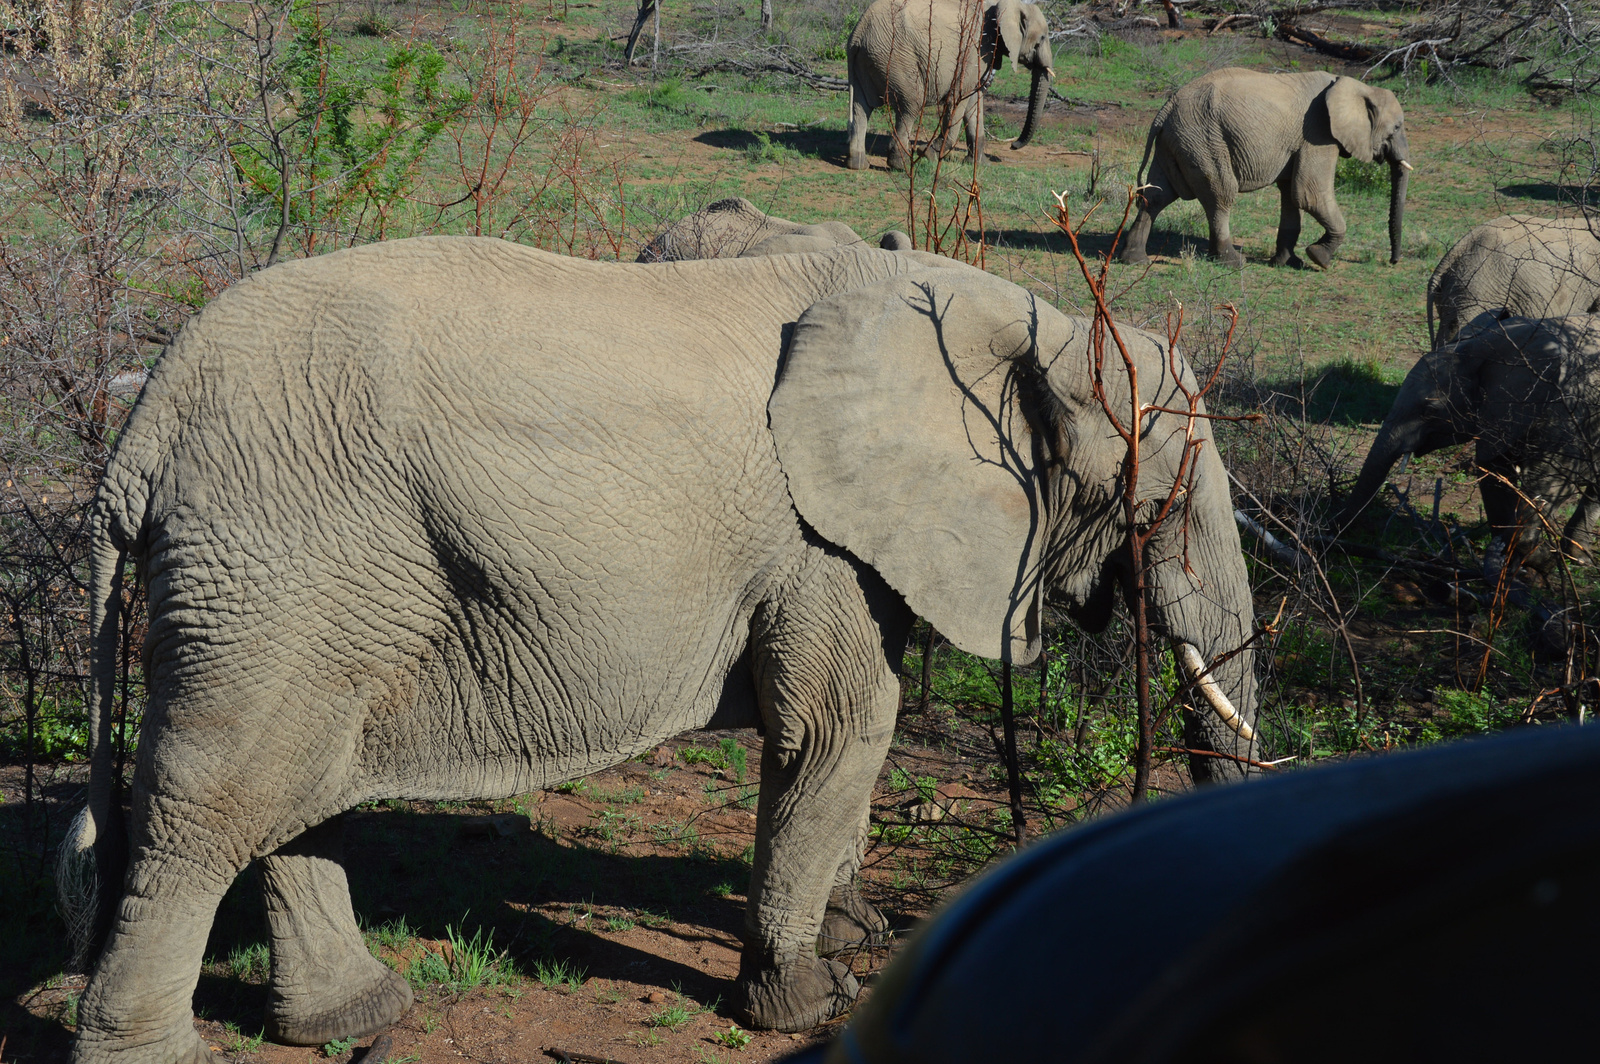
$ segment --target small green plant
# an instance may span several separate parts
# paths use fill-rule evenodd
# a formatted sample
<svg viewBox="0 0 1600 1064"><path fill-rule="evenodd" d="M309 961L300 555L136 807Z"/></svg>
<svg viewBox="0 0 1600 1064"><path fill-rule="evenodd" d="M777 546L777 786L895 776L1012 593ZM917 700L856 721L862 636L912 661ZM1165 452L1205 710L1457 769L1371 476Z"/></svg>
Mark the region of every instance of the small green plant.
<svg viewBox="0 0 1600 1064"><path fill-rule="evenodd" d="M710 888L710 893L720 898L728 898L733 892L733 888L732 884L725 882L721 882Z"/></svg>
<svg viewBox="0 0 1600 1064"><path fill-rule="evenodd" d="M432 951L424 951L421 956L413 959L406 970L406 979L414 989L420 991L434 985L447 984L451 981L451 972L449 966L441 955Z"/></svg>
<svg viewBox="0 0 1600 1064"><path fill-rule="evenodd" d="M591 788L587 777L574 780L567 781L557 785L554 789L557 793L572 795L580 795Z"/></svg>
<svg viewBox="0 0 1600 1064"><path fill-rule="evenodd" d="M647 107L673 109L683 108L688 102L689 98L679 78L669 77L632 90L625 94L626 98L643 104Z"/></svg>
<svg viewBox="0 0 1600 1064"><path fill-rule="evenodd" d="M608 986L601 986L596 988L595 999L596 1003L604 1005L616 1004L624 1000L624 993L613 983Z"/></svg>
<svg viewBox="0 0 1600 1064"><path fill-rule="evenodd" d="M430 1012L424 1015L421 1022L422 1029L425 1034L430 1034L437 1030L441 1023L440 1019L434 1014Z"/></svg>
<svg viewBox="0 0 1600 1064"><path fill-rule="evenodd" d="M378 946L394 950L404 949L415 937L415 930L410 927L403 916L367 930L364 934L370 948L376 956Z"/></svg>
<svg viewBox="0 0 1600 1064"><path fill-rule="evenodd" d="M664 1041L664 1037L656 1030L648 1030L641 1033L634 1038L634 1044L639 1047L644 1048L652 1047L660 1044Z"/></svg>
<svg viewBox="0 0 1600 1064"><path fill-rule="evenodd" d="M581 988L586 978L586 973L584 969L565 959L545 958L535 962L534 977L548 989L574 991Z"/></svg>
<svg viewBox="0 0 1600 1064"><path fill-rule="evenodd" d="M236 1023L227 1020L223 1025L224 1031L227 1037L223 1040L225 1049L229 1052L239 1054L256 1052L264 1042L264 1032L260 1032L254 1036L247 1036L242 1033Z"/></svg>
<svg viewBox="0 0 1600 1064"><path fill-rule="evenodd" d="M631 930L636 926L635 921L624 916L610 916L604 921L608 929L615 932L621 932Z"/></svg>
<svg viewBox="0 0 1600 1064"><path fill-rule="evenodd" d="M684 1027L705 1010L695 1007L693 1002L679 994L675 994L676 1002L659 1009L644 1020L646 1027L663 1028L676 1032Z"/></svg>
<svg viewBox="0 0 1600 1064"><path fill-rule="evenodd" d="M741 1051L745 1049L753 1039L752 1035L735 1024L730 1024L729 1028L725 1031L718 1032L713 1036L713 1040L728 1048Z"/></svg>
<svg viewBox="0 0 1600 1064"><path fill-rule="evenodd" d="M781 144L774 144L769 134L763 131L755 131L753 135L753 141L746 149L746 160L752 165L770 162L781 164L796 154L793 150Z"/></svg>
<svg viewBox="0 0 1600 1064"><path fill-rule="evenodd" d="M355 1046L357 1039L352 1037L328 1042L321 1047L324 1056L331 1059L347 1052Z"/></svg>
<svg viewBox="0 0 1600 1064"><path fill-rule="evenodd" d="M678 752L686 764L707 764L716 769L726 771L736 783L743 784L747 771L748 752L736 739L723 738L714 749L695 746L685 747Z"/></svg>
<svg viewBox="0 0 1600 1064"><path fill-rule="evenodd" d="M233 977L243 982L256 982L265 979L270 973L270 955L267 945L260 943L236 948L230 951L227 964L229 970Z"/></svg>
<svg viewBox="0 0 1600 1064"><path fill-rule="evenodd" d="M605 791L596 789L591 793L592 800L613 804L632 804L642 802L644 798L644 788L637 786L631 786L615 791Z"/></svg>
<svg viewBox="0 0 1600 1064"><path fill-rule="evenodd" d="M486 985L501 985L514 982L518 975L513 962L504 952L493 950L493 932L486 937L480 926L469 939L454 927L446 925L446 936L451 948L450 981L453 989L458 991Z"/></svg>

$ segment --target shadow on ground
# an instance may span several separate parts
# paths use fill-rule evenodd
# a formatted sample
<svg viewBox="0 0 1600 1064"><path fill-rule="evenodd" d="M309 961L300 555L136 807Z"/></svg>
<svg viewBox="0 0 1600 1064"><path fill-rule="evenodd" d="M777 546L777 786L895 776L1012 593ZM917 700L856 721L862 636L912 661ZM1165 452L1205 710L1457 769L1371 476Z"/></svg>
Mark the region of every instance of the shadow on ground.
<svg viewBox="0 0 1600 1064"><path fill-rule="evenodd" d="M346 863L354 909L363 927L374 927L402 918L417 937L444 940L450 927L469 938L479 929L529 973L538 961L556 958L573 963L591 977L674 987L700 1003L729 998L731 985L696 968L582 929L587 909L613 907L671 918L673 924L660 930L688 941L707 937L702 928L739 939L744 919L744 898L718 896L725 889L744 894L750 870L742 861L708 855L632 856L585 845L566 846L536 831L502 839L461 836L459 816L384 810L347 814ZM208 957L224 960L232 952L267 940L258 878L253 866L240 875L220 906L207 949ZM266 1001L266 986L208 974L196 989L196 1013L212 1020L258 1030ZM565 916L554 918L537 909L554 904L568 907Z"/></svg>

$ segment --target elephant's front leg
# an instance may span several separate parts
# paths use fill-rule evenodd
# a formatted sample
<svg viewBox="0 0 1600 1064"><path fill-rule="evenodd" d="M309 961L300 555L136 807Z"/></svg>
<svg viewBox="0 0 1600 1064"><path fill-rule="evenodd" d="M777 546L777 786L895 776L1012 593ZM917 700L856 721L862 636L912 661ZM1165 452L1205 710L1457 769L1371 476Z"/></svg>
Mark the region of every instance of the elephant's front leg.
<svg viewBox="0 0 1600 1064"><path fill-rule="evenodd" d="M272 941L272 974L267 1033L276 1041L294 1045L321 1045L337 1039L362 1037L386 1028L409 1008L413 997L406 980L372 956L366 948L352 910L342 859L343 817L337 817L307 831L262 861L263 890Z"/></svg>
<svg viewBox="0 0 1600 1064"><path fill-rule="evenodd" d="M857 874L863 861L865 841L870 827L870 808L864 808L860 825L835 876L817 941L817 951L820 956L830 956L871 943L889 929L889 921L862 894L857 883Z"/></svg>
<svg viewBox="0 0 1600 1064"><path fill-rule="evenodd" d="M1307 255L1319 268L1329 268L1346 235L1346 225L1342 212L1332 194L1331 188L1324 194L1306 194L1303 206L1325 230L1323 236L1313 244L1307 246Z"/></svg>
<svg viewBox="0 0 1600 1064"><path fill-rule="evenodd" d="M1563 551L1576 564L1588 564L1592 558L1596 524L1600 522L1600 498L1593 487L1585 489L1578 505L1563 531Z"/></svg>
<svg viewBox="0 0 1600 1064"><path fill-rule="evenodd" d="M984 111L984 98L982 93L978 92L969 97L964 118L964 128L969 156L975 160L981 162L985 151Z"/></svg>
<svg viewBox="0 0 1600 1064"><path fill-rule="evenodd" d="M889 661L890 648L902 648L913 617L903 603L875 574L833 551L813 546L801 568L778 599L762 606L752 624L755 673L767 734L763 750L756 848L737 998L751 1026L789 1031L807 1029L848 1009L860 988L846 966L817 956L815 945L826 907L850 848L856 845L866 809L892 735L898 699L897 663Z"/></svg>

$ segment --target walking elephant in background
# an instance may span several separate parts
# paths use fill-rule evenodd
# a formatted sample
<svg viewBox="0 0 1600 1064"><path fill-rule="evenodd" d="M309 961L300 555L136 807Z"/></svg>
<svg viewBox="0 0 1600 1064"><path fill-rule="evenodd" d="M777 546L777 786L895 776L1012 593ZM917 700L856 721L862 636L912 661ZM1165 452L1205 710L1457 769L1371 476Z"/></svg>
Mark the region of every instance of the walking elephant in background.
<svg viewBox="0 0 1600 1064"><path fill-rule="evenodd" d="M866 10L849 38L847 53L850 94L848 168L866 169L866 139L871 112L887 105L895 114L895 127L887 161L890 169L906 170L921 114L930 105L939 109L935 135L941 154L957 126L964 126L969 153L981 160L984 151L983 92L1006 56L1032 72L1030 99L1024 127L1011 146L1018 149L1029 143L1048 97L1053 68L1048 25L1040 5L1020 0L876 0Z"/></svg>
<svg viewBox="0 0 1600 1064"><path fill-rule="evenodd" d="M79 1007L73 1064L201 1064L214 1058L192 1025L190 1004L215 907L241 868L260 859L270 918L273 1038L309 1045L381 1030L409 1006L407 983L365 950L328 821L367 800L499 798L550 786L623 761L689 728L765 726L744 953L733 997L749 1025L795 1031L848 1009L858 989L848 967L816 956L817 930L860 864L861 824L896 723L901 655L915 613L967 652L1022 664L1037 656L1046 599L1090 629L1107 624L1116 594L1134 585L1126 568L1122 444L1107 426L1088 371L1091 328L1012 284L948 259L868 249L640 266L567 259L501 240L440 236L371 245L266 269L213 300L162 354L119 440L93 503L90 801L63 850L66 871L101 868L104 946ZM1189 485L1149 549L1148 604L1200 693L1187 715L1187 746L1248 759L1254 752L1253 607L1222 464L1202 420L1161 411L1147 422L1138 487L1152 500ZM128 558L148 582L148 703L133 777L131 836L112 802L112 709L117 683L120 583ZM1194 377L1162 337L1125 329L1145 407L1182 410ZM1232 777L1242 762L1196 756L1200 775ZM1127 378L1109 375L1109 402L1127 407Z"/></svg>
<svg viewBox="0 0 1600 1064"><path fill-rule="evenodd" d="M1276 74L1226 67L1183 85L1161 109L1152 123L1141 164L1141 205L1121 256L1126 263L1148 262L1146 247L1152 224L1163 209L1176 200L1198 199L1208 216L1211 255L1230 266L1242 267L1244 260L1233 244L1228 218L1238 195L1277 184L1282 203L1273 265L1302 265L1295 251L1301 232L1301 209L1308 211L1326 231L1305 253L1318 267L1328 267L1347 230L1334 194L1335 171L1340 157L1387 162L1391 171L1389 229L1392 263L1399 260L1408 172L1412 169L1401 107L1393 92L1329 73Z"/></svg>
<svg viewBox="0 0 1600 1064"><path fill-rule="evenodd" d="M637 262L662 262L816 251L841 246L867 248L868 244L848 226L835 220L811 225L798 223L766 214L745 198L735 197L718 201L679 220L654 238L639 254ZM912 244L908 235L891 229L880 238L879 246L889 250L909 250Z"/></svg>
<svg viewBox="0 0 1600 1064"><path fill-rule="evenodd" d="M1500 311L1504 317L1556 317L1600 311L1600 225L1583 217L1552 219L1516 214L1497 218L1473 228L1446 252L1431 277L1427 289L1427 314L1431 344L1450 343L1459 338L1463 325L1487 311Z"/></svg>
<svg viewBox="0 0 1600 1064"><path fill-rule="evenodd" d="M1594 525L1600 517L1600 316L1581 315L1543 319L1499 319L1490 313L1474 321L1459 341L1439 346L1420 359L1407 376L1367 456L1340 519L1347 524L1379 493L1390 469L1406 454L1421 455L1474 440L1484 511L1495 533L1525 558L1543 541L1541 520L1527 506L1524 496L1540 506L1551 520L1568 505L1578 505L1562 531L1562 547L1577 560L1587 559Z"/></svg>

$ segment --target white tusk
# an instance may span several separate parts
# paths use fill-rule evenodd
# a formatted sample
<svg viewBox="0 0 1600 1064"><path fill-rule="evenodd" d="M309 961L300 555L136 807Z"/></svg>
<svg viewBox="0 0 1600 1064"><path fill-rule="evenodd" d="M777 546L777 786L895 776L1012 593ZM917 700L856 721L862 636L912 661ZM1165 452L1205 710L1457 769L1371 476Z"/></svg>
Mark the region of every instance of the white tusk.
<svg viewBox="0 0 1600 1064"><path fill-rule="evenodd" d="M1194 646L1186 642L1174 642L1174 652L1187 679L1192 682L1205 700L1227 726L1246 741L1254 741L1255 734L1251 726L1233 706L1209 674L1209 667Z"/></svg>
<svg viewBox="0 0 1600 1064"><path fill-rule="evenodd" d="M1414 166L1407 161L1403 160L1399 164L1405 171L1411 171L1415 169Z"/></svg>

